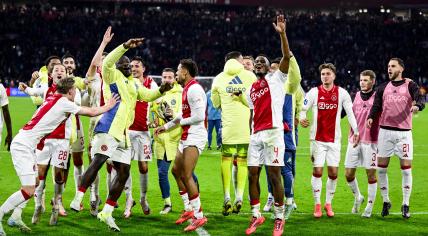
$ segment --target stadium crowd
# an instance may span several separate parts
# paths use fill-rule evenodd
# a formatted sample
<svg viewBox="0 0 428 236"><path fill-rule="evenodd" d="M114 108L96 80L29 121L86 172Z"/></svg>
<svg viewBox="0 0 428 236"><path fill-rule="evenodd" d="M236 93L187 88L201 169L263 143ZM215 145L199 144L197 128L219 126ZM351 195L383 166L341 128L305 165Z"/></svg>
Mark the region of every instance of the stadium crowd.
<svg viewBox="0 0 428 236"><path fill-rule="evenodd" d="M266 25L274 21L277 10L253 7L245 7L197 5L164 5L160 7L147 5L115 5L111 3L99 4L87 3L83 6L66 4L62 6L5 4L0 9L0 21L9 23L0 25L0 41L3 46L0 49L0 78L5 87L16 86L18 81L29 81L32 71L39 69L48 55L62 55L68 51L75 56L78 62L77 74L83 76L92 56L93 51L101 40L99 32L111 24L116 33L116 42L123 42L128 35L146 37L146 44L132 53L143 57L150 67L148 73L160 75L162 68L175 66L179 58L192 57L197 62L202 76L214 76L223 70L224 53L234 50L240 50L246 55L255 55L261 52L271 52L267 57L272 58L279 56L278 43L275 37L260 37L274 30ZM359 73L365 69L373 69L378 75L378 82L387 80L386 67L387 59L396 56L402 58L407 64L405 75L424 87L428 86L426 59L428 52L428 36L427 19L417 16L408 21L402 19L391 14L366 14L362 13L354 15L338 14L325 15L318 13L287 13L287 19L290 23L290 39L295 54L302 69L302 85L306 91L310 88L319 83L317 67L322 62L333 62L337 67L338 84L350 91L357 91ZM11 22L7 19L18 19Z"/></svg>

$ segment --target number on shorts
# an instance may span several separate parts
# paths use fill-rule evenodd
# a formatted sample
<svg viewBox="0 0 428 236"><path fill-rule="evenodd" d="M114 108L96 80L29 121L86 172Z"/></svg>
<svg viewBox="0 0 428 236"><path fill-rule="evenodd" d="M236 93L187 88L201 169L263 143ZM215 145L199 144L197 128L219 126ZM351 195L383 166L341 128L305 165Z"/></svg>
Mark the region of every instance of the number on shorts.
<svg viewBox="0 0 428 236"><path fill-rule="evenodd" d="M146 155L150 154L150 147L148 145L144 145L143 148L143 153Z"/></svg>
<svg viewBox="0 0 428 236"><path fill-rule="evenodd" d="M274 152L276 157L278 157L279 153L278 147L274 147Z"/></svg>
<svg viewBox="0 0 428 236"><path fill-rule="evenodd" d="M68 154L68 152L66 151L60 151L58 157L59 160L67 160Z"/></svg>
<svg viewBox="0 0 428 236"><path fill-rule="evenodd" d="M403 144L403 153L405 153L409 151L410 147L410 145L408 144Z"/></svg>
<svg viewBox="0 0 428 236"><path fill-rule="evenodd" d="M372 161L376 161L376 153L372 153Z"/></svg>

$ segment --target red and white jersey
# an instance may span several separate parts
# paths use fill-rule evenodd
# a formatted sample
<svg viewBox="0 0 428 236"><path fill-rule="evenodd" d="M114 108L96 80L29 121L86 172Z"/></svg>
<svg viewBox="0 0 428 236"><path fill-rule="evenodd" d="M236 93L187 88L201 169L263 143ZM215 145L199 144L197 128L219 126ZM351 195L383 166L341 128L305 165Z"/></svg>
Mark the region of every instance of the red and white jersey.
<svg viewBox="0 0 428 236"><path fill-rule="evenodd" d="M282 112L285 94L284 85L288 75L283 73L278 69L275 73L269 74L264 78L260 78L255 82L252 85L247 94L247 99L250 109L253 109L253 134L263 130L278 128L283 129L283 112Z"/></svg>
<svg viewBox="0 0 428 236"><path fill-rule="evenodd" d="M310 140L314 140L324 142L331 142L340 143L341 139L341 129L340 125L342 108L345 109L350 126L355 133L358 133L357 123L352 108L352 101L348 92L342 88L334 85L330 91L325 90L322 85L312 89L306 94L303 106L300 115L300 119L306 119L306 114L309 109L312 109L313 121L311 124L310 136Z"/></svg>
<svg viewBox="0 0 428 236"><path fill-rule="evenodd" d="M21 129L15 138L17 142L18 142L31 148L35 148L40 141L42 139L53 132L59 126L67 121L71 115L77 114L81 108L81 107L70 101L66 98L59 94L55 94L46 99L33 116L31 120ZM65 129L65 132L71 132L71 129Z"/></svg>
<svg viewBox="0 0 428 236"><path fill-rule="evenodd" d="M361 95L361 92L358 92L355 97L353 104L353 111L355 115L358 127L360 138L360 142L367 144L371 144L372 143L376 144L378 140L379 128L380 128L379 123L379 119L375 119L373 123L371 128L367 128L366 124L369 114L374 102L375 92L372 94L368 100L364 100ZM349 133L349 143L353 143L352 137L354 133L353 133L352 128Z"/></svg>
<svg viewBox="0 0 428 236"><path fill-rule="evenodd" d="M182 127L183 131L181 136L181 140L202 141L206 141L208 135L205 124L206 118L207 97L202 87L198 83L194 78L185 85L183 90L182 97L182 111L171 121L165 124L164 126L166 130L170 129L175 126L179 123Z"/></svg>
<svg viewBox="0 0 428 236"><path fill-rule="evenodd" d="M142 101L137 101L136 103L135 112L135 116L133 124L131 125L129 129L131 130L140 131L148 131L148 125L150 110L150 103ZM156 83L152 78L147 76L144 81L143 86L149 89L154 89L158 88L158 87Z"/></svg>

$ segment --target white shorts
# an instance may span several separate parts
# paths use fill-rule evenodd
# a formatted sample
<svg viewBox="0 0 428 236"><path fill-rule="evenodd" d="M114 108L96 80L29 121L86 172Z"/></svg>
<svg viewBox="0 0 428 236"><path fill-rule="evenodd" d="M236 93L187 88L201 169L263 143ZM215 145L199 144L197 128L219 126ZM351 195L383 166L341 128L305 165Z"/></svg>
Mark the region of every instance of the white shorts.
<svg viewBox="0 0 428 236"><path fill-rule="evenodd" d="M400 159L409 160L413 160L413 141L412 134L411 130L407 131L401 131L389 130L380 128L379 132L378 143L378 157L382 157L384 158L393 156L395 153Z"/></svg>
<svg viewBox="0 0 428 236"><path fill-rule="evenodd" d="M130 138L131 142L131 152L132 160L143 161L152 161L151 139L149 131L138 131L130 130L129 133Z"/></svg>
<svg viewBox="0 0 428 236"><path fill-rule="evenodd" d="M84 146L84 134L81 119L79 116L78 122L80 122L79 126L80 128L81 129L77 129L77 138L75 142L71 144L71 152L83 152L85 147Z"/></svg>
<svg viewBox="0 0 428 236"><path fill-rule="evenodd" d="M22 186L35 186L36 182L36 156L34 150L34 148L30 148L18 142L14 139L11 145L10 150L14 167L19 178Z"/></svg>
<svg viewBox="0 0 428 236"><path fill-rule="evenodd" d="M248 150L247 165L250 166L260 166L264 165L271 166L284 166L284 154L285 148L283 131L279 129L270 129L268 130L263 130L251 135L250 142Z"/></svg>
<svg viewBox="0 0 428 236"><path fill-rule="evenodd" d="M334 143L311 140L310 143L310 152L313 164L313 167L324 167L325 162L327 162L327 166L336 167L338 167L340 162L340 151L341 147L340 143Z"/></svg>
<svg viewBox="0 0 428 236"><path fill-rule="evenodd" d="M205 147L207 140L205 139L199 139L193 138L189 135L186 140L181 140L179 141L178 150L181 154L185 148L192 147L196 147L198 150L199 155L201 155L202 152Z"/></svg>
<svg viewBox="0 0 428 236"><path fill-rule="evenodd" d="M67 169L68 160L69 156L69 139L45 139L43 150L36 149L36 163L39 165L49 165L54 166L58 168Z"/></svg>
<svg viewBox="0 0 428 236"><path fill-rule="evenodd" d="M350 141L348 144L345 161L345 168L352 168L363 167L366 169L376 169L377 167L377 144L370 144L360 143L354 148L352 143Z"/></svg>
<svg viewBox="0 0 428 236"><path fill-rule="evenodd" d="M99 153L109 157L108 161L109 163L114 162L118 162L130 165L131 159L131 148L125 146L125 141L119 141L109 134L105 133L97 133L94 137L92 151L92 155Z"/></svg>

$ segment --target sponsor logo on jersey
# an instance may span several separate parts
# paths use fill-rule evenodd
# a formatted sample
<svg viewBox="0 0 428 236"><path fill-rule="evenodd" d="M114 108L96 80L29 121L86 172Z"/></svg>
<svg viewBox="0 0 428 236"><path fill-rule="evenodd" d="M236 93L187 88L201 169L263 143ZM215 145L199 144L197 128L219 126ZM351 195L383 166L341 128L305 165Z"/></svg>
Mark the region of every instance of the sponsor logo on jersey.
<svg viewBox="0 0 428 236"><path fill-rule="evenodd" d="M331 98L332 101L336 101L337 100L337 96L336 95L332 95Z"/></svg>
<svg viewBox="0 0 428 236"><path fill-rule="evenodd" d="M246 88L241 86L243 86L243 83L241 79L237 76L235 76L228 84L230 85L226 87L226 92L229 93L244 93L246 90Z"/></svg>
<svg viewBox="0 0 428 236"><path fill-rule="evenodd" d="M254 102L257 98L259 98L265 94L269 91L269 87L266 87L264 88L259 91L255 93L251 93L251 97L250 95L252 101Z"/></svg>
<svg viewBox="0 0 428 236"><path fill-rule="evenodd" d="M332 110L337 108L337 104L330 104L322 102L321 102L319 103L318 104L318 109L323 110Z"/></svg>
<svg viewBox="0 0 428 236"><path fill-rule="evenodd" d="M321 95L320 100L324 100L325 99L323 95L322 97Z"/></svg>
<svg viewBox="0 0 428 236"><path fill-rule="evenodd" d="M394 103L405 102L407 99L407 97L405 96L393 94L391 94L386 96L385 101L389 103Z"/></svg>
<svg viewBox="0 0 428 236"><path fill-rule="evenodd" d="M182 110L188 110L189 109L189 105L185 104L182 104Z"/></svg>

